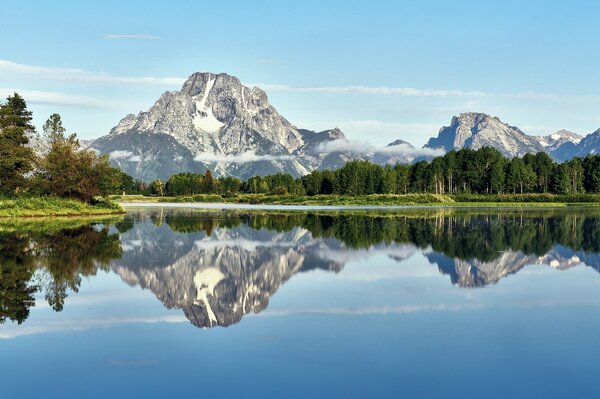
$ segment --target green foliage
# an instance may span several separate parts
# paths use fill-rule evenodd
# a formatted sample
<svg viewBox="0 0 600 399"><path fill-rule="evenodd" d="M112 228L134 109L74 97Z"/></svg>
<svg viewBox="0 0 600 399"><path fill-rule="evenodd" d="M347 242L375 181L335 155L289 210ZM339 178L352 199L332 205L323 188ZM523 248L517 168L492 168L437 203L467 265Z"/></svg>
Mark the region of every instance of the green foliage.
<svg viewBox="0 0 600 399"><path fill-rule="evenodd" d="M165 188L165 184L159 179L155 179L157 180L152 181L149 186L149 190L151 195L162 196L164 196L166 191Z"/></svg>
<svg viewBox="0 0 600 399"><path fill-rule="evenodd" d="M45 140L49 148L46 154L38 160L38 165L33 177L30 181L30 187L32 192L39 195L49 195L80 200L92 204L98 196L106 196L118 190L122 183L123 172L111 166L106 156L99 157L92 151L82 150L75 134L65 136L65 131L59 114L52 114L43 127Z"/></svg>

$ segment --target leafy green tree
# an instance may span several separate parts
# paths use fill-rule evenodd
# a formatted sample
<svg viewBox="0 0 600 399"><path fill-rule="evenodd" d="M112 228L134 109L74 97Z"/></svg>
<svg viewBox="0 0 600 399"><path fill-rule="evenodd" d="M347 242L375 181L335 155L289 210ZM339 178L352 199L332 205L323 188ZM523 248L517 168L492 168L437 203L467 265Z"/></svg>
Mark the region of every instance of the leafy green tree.
<svg viewBox="0 0 600 399"><path fill-rule="evenodd" d="M165 186L161 179L157 179L153 181L152 181L149 186L151 194L159 196L164 196L165 194Z"/></svg>
<svg viewBox="0 0 600 399"><path fill-rule="evenodd" d="M238 179L230 176L224 177L219 177L219 186L221 194L233 194L237 193L241 190L242 186L242 182Z"/></svg>
<svg viewBox="0 0 600 399"><path fill-rule="evenodd" d="M45 194L50 194L62 197L78 199L92 204L96 196L106 196L118 190L122 180L123 172L111 166L107 156L97 156L93 151L82 150L75 134L65 136L65 130L62 126L60 115L53 113L44 125L44 137L49 146L48 154L39 161L39 167L35 174L35 186Z"/></svg>

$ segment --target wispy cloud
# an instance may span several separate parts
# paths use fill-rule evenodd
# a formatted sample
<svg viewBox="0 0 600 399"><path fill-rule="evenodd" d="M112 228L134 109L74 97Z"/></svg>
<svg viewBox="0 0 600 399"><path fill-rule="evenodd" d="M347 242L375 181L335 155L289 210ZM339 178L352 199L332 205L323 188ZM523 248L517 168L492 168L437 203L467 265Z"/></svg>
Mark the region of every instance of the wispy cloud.
<svg viewBox="0 0 600 399"><path fill-rule="evenodd" d="M126 39L147 40L154 40L159 38L158 36L145 34L108 34L104 36L104 38L110 40Z"/></svg>
<svg viewBox="0 0 600 399"><path fill-rule="evenodd" d="M435 89L422 89L406 87L367 86L358 85L338 86L322 86L302 87L274 84L259 83L251 85L262 88L267 91L280 92L330 93L352 93L367 94L390 95L406 96L427 97L461 97L465 96L472 97L485 96L488 94L478 91L474 91Z"/></svg>
<svg viewBox="0 0 600 399"><path fill-rule="evenodd" d="M327 308L303 309L277 310L267 310L256 315L260 317L275 316L312 315L340 315L355 316L379 314L408 314L420 312L442 311L440 312L449 311L480 310L484 307L482 304L460 304L456 305L448 304L420 304L418 305L386 306L378 307Z"/></svg>
<svg viewBox="0 0 600 399"><path fill-rule="evenodd" d="M0 60L0 74L22 75L50 79L70 81L76 81L91 82L107 84L142 84L178 86L182 84L185 80L184 78L174 77L158 77L146 76L142 77L118 76L103 72L91 72L80 69L48 67L21 64L6 60Z"/></svg>
<svg viewBox="0 0 600 399"><path fill-rule="evenodd" d="M258 87L266 91L277 92L308 93L328 93L333 94L340 93L413 97L464 97L471 98L494 97L514 98L524 100L567 101L571 102L590 101L600 101L600 96L596 95L577 95L565 93L523 92L487 92L470 90L454 89L428 89L408 87L367 86L361 85L327 86L308 86L304 87L281 84L256 83L249 85Z"/></svg>
<svg viewBox="0 0 600 399"><path fill-rule="evenodd" d="M111 109L121 109L125 104L112 100L106 100L85 96L64 94L55 92L39 91L26 90L11 88L0 88L0 98L4 98L16 92L20 94L27 102L46 105L56 105L86 108Z"/></svg>

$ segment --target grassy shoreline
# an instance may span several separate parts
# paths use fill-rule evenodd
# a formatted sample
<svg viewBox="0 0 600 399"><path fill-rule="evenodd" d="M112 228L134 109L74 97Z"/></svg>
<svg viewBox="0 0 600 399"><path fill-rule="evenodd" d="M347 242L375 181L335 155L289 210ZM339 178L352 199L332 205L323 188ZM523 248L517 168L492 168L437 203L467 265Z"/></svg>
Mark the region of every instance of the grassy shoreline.
<svg viewBox="0 0 600 399"><path fill-rule="evenodd" d="M90 216L113 215L120 214L124 212L120 205L116 203L107 201L101 201L94 205L90 205L76 200L53 197L17 197L13 198L0 198L0 218L15 218L13 217L26 218L55 217L71 217Z"/></svg>
<svg viewBox="0 0 600 399"><path fill-rule="evenodd" d="M464 207L523 206L573 206L577 205L590 206L600 206L600 195L591 194L571 195L540 194L490 195L448 195L426 194L379 194L356 196L327 195L307 196L285 195L249 194L239 194L232 196L223 196L216 194L199 194L191 196L167 197L156 197L136 195L122 196L115 196L111 198L117 202L132 203L215 203L265 205L294 205L317 206L441 206Z"/></svg>

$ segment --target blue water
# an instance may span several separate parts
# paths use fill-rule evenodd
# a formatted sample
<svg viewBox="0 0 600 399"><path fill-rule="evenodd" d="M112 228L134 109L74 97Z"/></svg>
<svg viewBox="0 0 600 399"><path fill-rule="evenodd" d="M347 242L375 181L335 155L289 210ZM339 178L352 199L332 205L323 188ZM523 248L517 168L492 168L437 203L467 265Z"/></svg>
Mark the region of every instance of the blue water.
<svg viewBox="0 0 600 399"><path fill-rule="evenodd" d="M94 230L115 234L123 252L92 273L82 271L77 293L69 289L62 311L53 311L41 289L28 317L19 324L8 319L0 328L0 377L2 398L254 397L533 398L600 398L596 365L600 356L600 282L595 252L588 249L597 236L589 230L599 221L595 211L539 211L519 214L518 229L536 232L492 255L469 251L466 257L437 250L436 235L428 237L433 246L416 236L362 246L343 229L369 224L367 215L342 223L337 231L321 236L310 222L282 219L281 214L261 215L268 221L257 222L257 216L231 216L240 223L224 223L222 214L165 209L129 212L130 227L119 232L111 221L95 225ZM417 225L424 231L462 223L468 229L514 223L515 212L499 215L493 210L477 217L465 212ZM407 222L399 216L379 226L388 230ZM528 248L543 239L549 240L547 246L532 253ZM340 216L319 216L323 226L330 226ZM502 239L492 232L480 245L491 245ZM562 222L576 230L566 237L558 227ZM439 233L445 241L458 239L446 231ZM205 303L196 295L208 288ZM32 243L41 242L46 238L32 235ZM213 279L207 278L206 269L213 269ZM458 235L462 227L449 228ZM218 280L215 288L204 285ZM374 234L366 229L357 235ZM36 278L45 273L41 265ZM275 228L269 219L281 222ZM570 242L579 233L582 240Z"/></svg>

